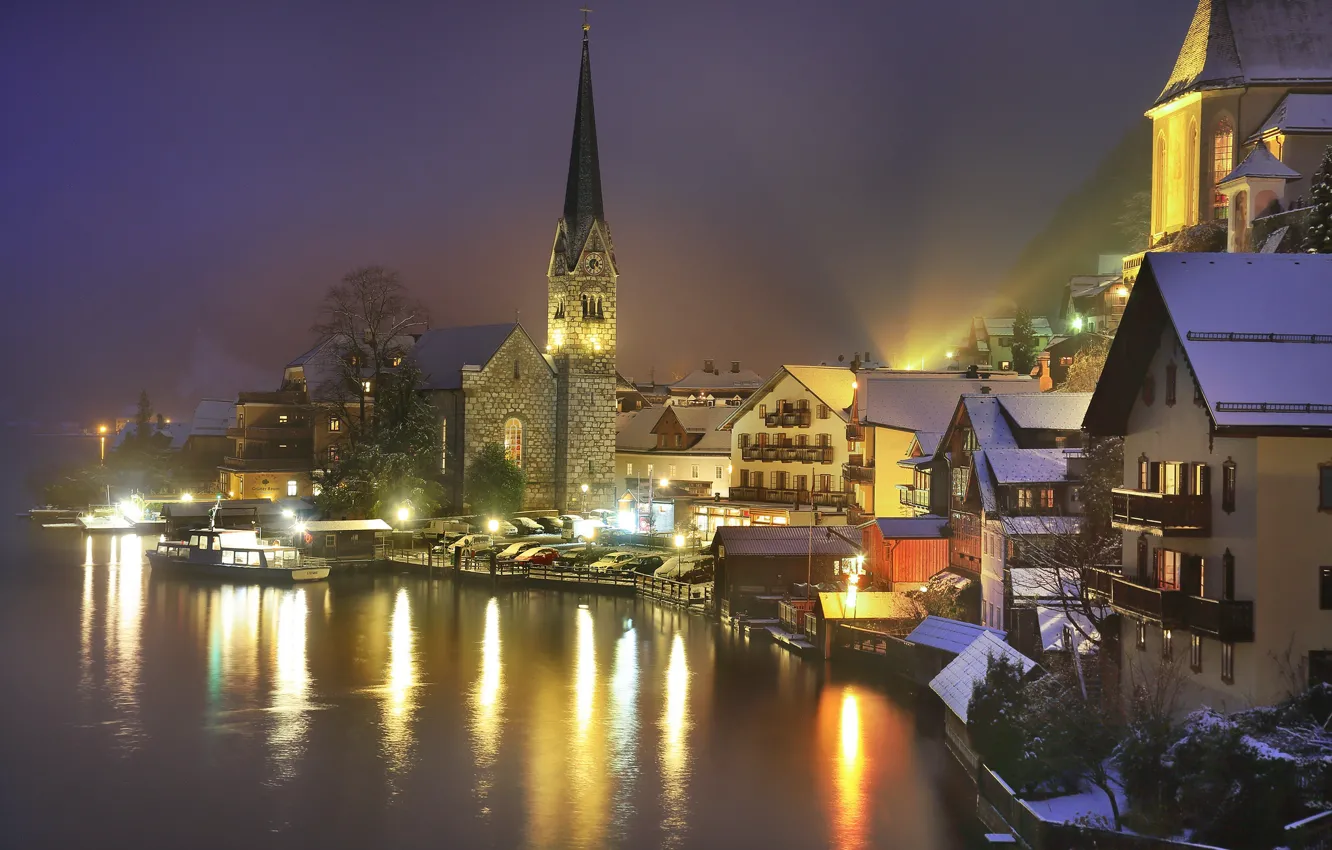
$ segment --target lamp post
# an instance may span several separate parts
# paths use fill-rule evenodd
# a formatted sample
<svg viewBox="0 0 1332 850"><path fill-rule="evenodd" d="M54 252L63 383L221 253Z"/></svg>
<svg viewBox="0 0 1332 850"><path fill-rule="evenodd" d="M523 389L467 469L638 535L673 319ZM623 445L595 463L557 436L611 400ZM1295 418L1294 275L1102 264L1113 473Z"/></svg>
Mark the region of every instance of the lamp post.
<svg viewBox="0 0 1332 850"><path fill-rule="evenodd" d="M587 495L589 491L589 485L583 482L580 486L582 508L581 511L585 516L587 510L586 505Z"/></svg>

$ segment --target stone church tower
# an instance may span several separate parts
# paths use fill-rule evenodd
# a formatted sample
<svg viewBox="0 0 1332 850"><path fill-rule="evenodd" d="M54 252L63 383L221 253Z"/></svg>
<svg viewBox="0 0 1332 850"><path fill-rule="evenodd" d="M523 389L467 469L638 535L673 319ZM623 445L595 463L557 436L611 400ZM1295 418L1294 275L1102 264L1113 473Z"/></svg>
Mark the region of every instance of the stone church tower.
<svg viewBox="0 0 1332 850"><path fill-rule="evenodd" d="M594 114L587 27L584 23L580 76L563 217L558 221L548 272L548 331L546 348L553 360L557 382L555 493L557 508L614 508L616 495L614 487L616 352L616 289L618 273L610 231L604 216Z"/></svg>

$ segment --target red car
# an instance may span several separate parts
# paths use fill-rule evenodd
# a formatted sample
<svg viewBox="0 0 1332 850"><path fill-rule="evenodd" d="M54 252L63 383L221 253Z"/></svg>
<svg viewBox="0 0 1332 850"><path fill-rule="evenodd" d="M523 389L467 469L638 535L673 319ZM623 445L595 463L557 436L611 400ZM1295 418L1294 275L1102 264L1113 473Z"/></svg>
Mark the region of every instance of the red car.
<svg viewBox="0 0 1332 850"><path fill-rule="evenodd" d="M521 552L514 561L517 563L536 565L550 565L555 561L559 554L558 550L548 547L538 547Z"/></svg>

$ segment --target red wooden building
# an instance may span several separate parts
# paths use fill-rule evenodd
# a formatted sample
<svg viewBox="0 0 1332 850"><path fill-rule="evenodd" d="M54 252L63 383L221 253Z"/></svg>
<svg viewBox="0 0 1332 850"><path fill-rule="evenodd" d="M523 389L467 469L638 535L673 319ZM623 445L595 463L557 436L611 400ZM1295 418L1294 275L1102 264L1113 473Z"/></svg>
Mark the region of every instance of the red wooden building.
<svg viewBox="0 0 1332 850"><path fill-rule="evenodd" d="M949 541L947 535L948 519L929 515L909 518L881 518L862 527L863 546L867 557L866 566L875 581L891 581L893 590L913 590L926 583L932 577L949 566Z"/></svg>

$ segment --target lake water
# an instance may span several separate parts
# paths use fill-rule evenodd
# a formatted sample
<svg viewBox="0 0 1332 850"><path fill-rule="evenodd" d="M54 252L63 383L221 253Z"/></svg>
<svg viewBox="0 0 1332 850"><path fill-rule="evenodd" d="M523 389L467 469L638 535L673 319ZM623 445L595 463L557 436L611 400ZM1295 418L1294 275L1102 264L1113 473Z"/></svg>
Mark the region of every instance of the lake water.
<svg viewBox="0 0 1332 850"><path fill-rule="evenodd" d="M950 808L942 790L954 770L938 741L919 736L911 709L869 680L841 677L772 646L739 638L700 615L640 600L392 575L358 576L290 589L155 577L141 554L149 540L36 529L7 517L31 500L17 490L27 469L54 450L49 443L17 450L11 442L0 582L0 846L17 848L510 847L961 848L974 830L964 795Z"/></svg>

